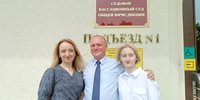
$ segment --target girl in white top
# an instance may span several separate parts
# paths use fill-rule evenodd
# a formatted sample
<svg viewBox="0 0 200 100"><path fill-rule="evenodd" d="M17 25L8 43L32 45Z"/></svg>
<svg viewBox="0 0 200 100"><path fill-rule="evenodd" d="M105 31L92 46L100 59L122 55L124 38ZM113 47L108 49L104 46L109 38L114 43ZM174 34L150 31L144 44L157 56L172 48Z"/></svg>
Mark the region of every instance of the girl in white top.
<svg viewBox="0 0 200 100"><path fill-rule="evenodd" d="M158 84L154 81L150 80L147 78L147 74L140 68L138 68L135 66L140 60L140 58L136 49L132 45L128 44L126 44L119 48L118 54L117 56L117 60L121 62L125 68L125 72L124 72L120 75L118 79L119 91L119 100L160 100L160 90Z"/></svg>

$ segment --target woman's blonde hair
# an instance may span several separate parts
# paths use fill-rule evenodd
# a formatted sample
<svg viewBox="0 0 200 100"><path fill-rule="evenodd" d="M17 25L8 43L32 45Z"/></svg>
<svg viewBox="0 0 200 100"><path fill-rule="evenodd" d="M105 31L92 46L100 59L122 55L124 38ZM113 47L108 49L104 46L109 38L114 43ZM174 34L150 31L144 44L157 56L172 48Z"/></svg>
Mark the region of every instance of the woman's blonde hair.
<svg viewBox="0 0 200 100"><path fill-rule="evenodd" d="M51 67L54 67L52 68L57 67L55 66L62 63L61 57L60 59L59 54L59 47L61 43L66 42L70 44L74 47L76 55L72 64L72 67L77 71L82 71L83 69L83 60L81 55L75 43L70 39L63 39L61 40L57 43L53 53L53 61Z"/></svg>
<svg viewBox="0 0 200 100"><path fill-rule="evenodd" d="M136 64L140 62L140 60L141 60L137 50L132 44L126 44L122 45L122 46L118 48L117 58L117 62L118 60L121 64L120 57L122 49L126 48L127 47L131 49L132 49L136 56L137 60L136 59Z"/></svg>

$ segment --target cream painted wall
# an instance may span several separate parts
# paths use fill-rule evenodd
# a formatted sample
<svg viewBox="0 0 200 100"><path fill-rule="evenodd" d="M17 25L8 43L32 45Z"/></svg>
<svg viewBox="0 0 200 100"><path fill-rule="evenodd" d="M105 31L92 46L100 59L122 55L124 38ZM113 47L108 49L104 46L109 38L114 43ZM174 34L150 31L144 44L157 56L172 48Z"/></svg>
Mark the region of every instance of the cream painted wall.
<svg viewBox="0 0 200 100"><path fill-rule="evenodd" d="M95 1L83 0L84 1L76 0L68 1L70 0L0 0L0 64L1 68L0 73L0 100L36 100L38 87L43 72L51 65L53 48L59 39L64 38L71 38L76 42L86 61L91 57L89 50L89 45L83 43L83 34L102 33L128 33L154 34L158 33L160 36L160 42L157 44L137 44L137 47L143 48L144 56L144 67L152 69L156 76L156 81L160 84L161 90L161 96L162 100L185 100L185 94L183 55L183 35L182 24L183 26L182 17L182 0L157 0L149 1L150 17L150 27L148 28L94 28L95 16ZM120 44L110 44L109 47L118 47Z"/></svg>

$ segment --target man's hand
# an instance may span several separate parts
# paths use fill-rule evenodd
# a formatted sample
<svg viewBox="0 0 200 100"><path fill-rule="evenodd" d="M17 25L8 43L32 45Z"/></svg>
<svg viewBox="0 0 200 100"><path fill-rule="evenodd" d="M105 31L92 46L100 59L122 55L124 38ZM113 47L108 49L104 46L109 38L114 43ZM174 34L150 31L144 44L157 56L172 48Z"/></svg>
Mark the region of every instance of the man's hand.
<svg viewBox="0 0 200 100"><path fill-rule="evenodd" d="M150 80L155 80L155 77L153 71L149 69L144 69L145 72L147 72L147 75Z"/></svg>

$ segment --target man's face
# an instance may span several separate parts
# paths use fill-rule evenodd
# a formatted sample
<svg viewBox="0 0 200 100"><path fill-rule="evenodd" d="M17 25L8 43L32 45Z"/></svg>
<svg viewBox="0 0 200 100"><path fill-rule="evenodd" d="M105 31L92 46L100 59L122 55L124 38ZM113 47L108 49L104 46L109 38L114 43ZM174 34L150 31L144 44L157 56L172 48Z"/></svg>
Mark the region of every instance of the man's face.
<svg viewBox="0 0 200 100"><path fill-rule="evenodd" d="M93 37L91 41L90 42L91 53L94 57L97 61L98 60L102 59L105 55L106 50L107 46L107 44L105 40L101 37L100 37L96 36L98 37Z"/></svg>

